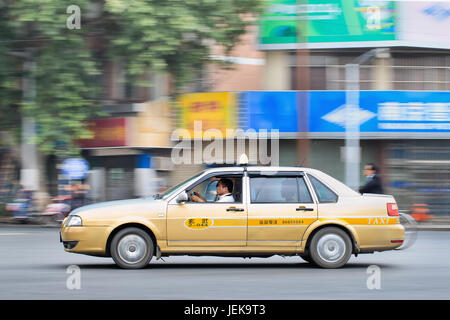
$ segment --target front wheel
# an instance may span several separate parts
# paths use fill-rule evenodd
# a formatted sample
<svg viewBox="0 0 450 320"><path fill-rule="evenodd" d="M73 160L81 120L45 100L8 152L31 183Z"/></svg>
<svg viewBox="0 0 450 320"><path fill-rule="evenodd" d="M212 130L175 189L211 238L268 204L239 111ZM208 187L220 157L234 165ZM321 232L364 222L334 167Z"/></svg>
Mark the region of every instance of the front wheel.
<svg viewBox="0 0 450 320"><path fill-rule="evenodd" d="M319 230L312 238L310 246L310 257L314 263L323 268L339 268L346 264L350 258L352 253L352 245L351 240L347 233L341 229L334 227L326 227L326 228Z"/></svg>
<svg viewBox="0 0 450 320"><path fill-rule="evenodd" d="M115 263L120 267L126 269L139 269L148 265L154 254L154 247L153 242L148 233L138 228L130 227L132 228L127 228L120 231L115 235L111 243L111 255Z"/></svg>
<svg viewBox="0 0 450 320"><path fill-rule="evenodd" d="M313 260L312 262L310 254L305 252L306 253L302 253L298 255L305 261L309 263L313 263Z"/></svg>

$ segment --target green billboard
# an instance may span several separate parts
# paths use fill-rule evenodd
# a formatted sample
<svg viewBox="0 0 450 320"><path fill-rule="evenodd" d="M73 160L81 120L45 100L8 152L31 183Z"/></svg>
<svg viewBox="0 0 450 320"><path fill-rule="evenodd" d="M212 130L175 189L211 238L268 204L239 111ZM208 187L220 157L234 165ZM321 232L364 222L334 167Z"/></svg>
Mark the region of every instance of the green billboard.
<svg viewBox="0 0 450 320"><path fill-rule="evenodd" d="M324 44L329 43L383 41L396 40L395 33L395 1L346 0L267 0L267 5L265 11L260 20L259 43L269 49L271 45L306 43L320 43Z"/></svg>

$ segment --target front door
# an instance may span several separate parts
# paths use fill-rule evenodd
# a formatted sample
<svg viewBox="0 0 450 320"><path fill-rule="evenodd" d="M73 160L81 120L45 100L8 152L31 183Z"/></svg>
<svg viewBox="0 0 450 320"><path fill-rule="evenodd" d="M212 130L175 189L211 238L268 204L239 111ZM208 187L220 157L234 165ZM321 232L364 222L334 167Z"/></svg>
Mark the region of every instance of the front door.
<svg viewBox="0 0 450 320"><path fill-rule="evenodd" d="M246 246L247 234L247 211L243 201L245 194L242 193L242 174L238 175L229 175L225 178L233 182L232 192L235 202L231 203L218 202L217 196L212 195L219 179L224 178L223 175L219 177L218 176L210 177L189 188L187 192L191 195L193 191L198 192L206 202L193 202L190 195L190 201L180 204L173 202L168 205L167 219L168 247L176 247L224 246L228 247L233 246Z"/></svg>

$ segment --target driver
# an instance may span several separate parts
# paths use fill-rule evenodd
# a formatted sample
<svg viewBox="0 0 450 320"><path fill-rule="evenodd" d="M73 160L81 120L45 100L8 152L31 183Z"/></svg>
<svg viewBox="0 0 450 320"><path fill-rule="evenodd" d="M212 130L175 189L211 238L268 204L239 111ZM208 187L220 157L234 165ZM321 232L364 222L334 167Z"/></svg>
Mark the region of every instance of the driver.
<svg viewBox="0 0 450 320"><path fill-rule="evenodd" d="M222 177L217 184L216 189L218 197L218 198L215 202L232 203L236 201L231 193L233 190L233 182L229 179L223 178ZM197 202L206 202L206 201L201 195L196 192L192 195L192 201Z"/></svg>

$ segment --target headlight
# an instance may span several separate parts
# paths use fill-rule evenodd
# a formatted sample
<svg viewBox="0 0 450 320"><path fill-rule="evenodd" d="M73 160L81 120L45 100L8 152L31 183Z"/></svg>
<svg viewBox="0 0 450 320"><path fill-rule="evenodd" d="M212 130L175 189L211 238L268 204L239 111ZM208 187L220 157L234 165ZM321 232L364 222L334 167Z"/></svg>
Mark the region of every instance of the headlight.
<svg viewBox="0 0 450 320"><path fill-rule="evenodd" d="M67 223L66 221L66 226L69 227L78 226L82 226L82 221L81 217L74 215L73 216L69 216Z"/></svg>

